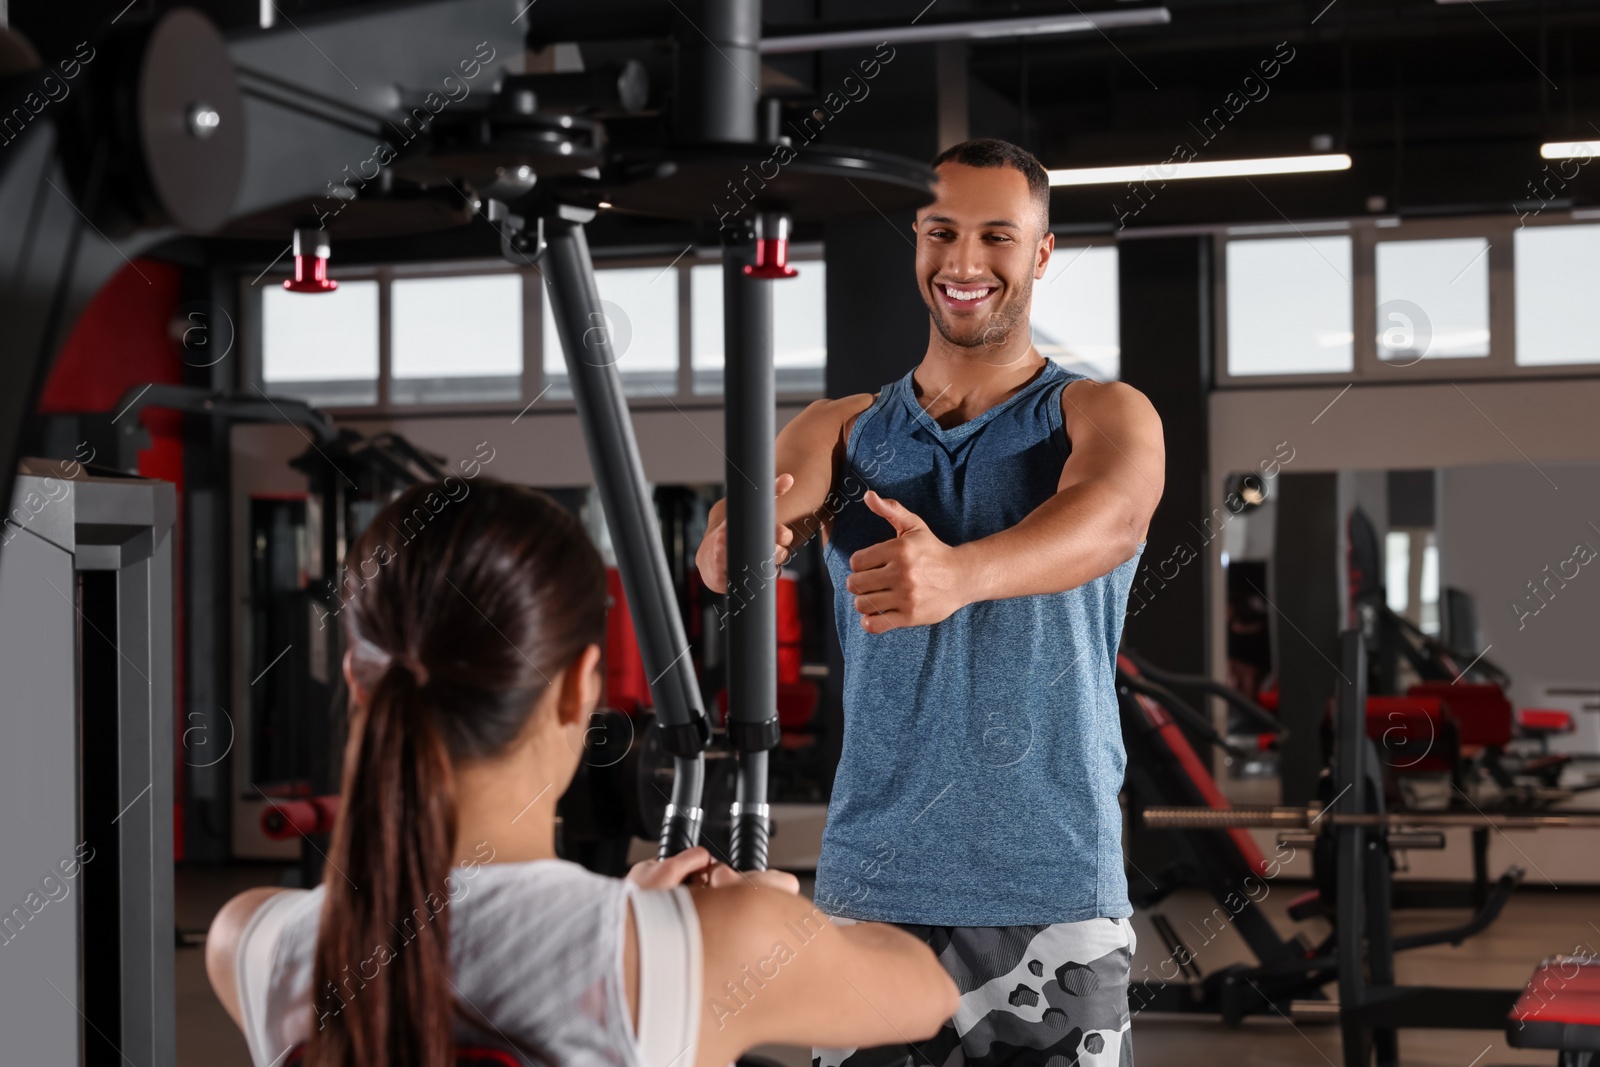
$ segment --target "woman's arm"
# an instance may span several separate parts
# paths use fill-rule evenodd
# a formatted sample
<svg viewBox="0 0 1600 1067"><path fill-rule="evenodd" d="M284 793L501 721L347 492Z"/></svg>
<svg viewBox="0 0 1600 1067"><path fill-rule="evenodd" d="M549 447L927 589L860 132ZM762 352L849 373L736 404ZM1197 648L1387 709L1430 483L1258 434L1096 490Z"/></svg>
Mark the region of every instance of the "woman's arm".
<svg viewBox="0 0 1600 1067"><path fill-rule="evenodd" d="M217 914L210 925L205 942L205 963L207 974L215 994L237 1026L243 1031L244 1027L236 983L236 964L239 938L254 913L270 898L288 890L278 887L258 887L244 892L231 899Z"/></svg>
<svg viewBox="0 0 1600 1067"><path fill-rule="evenodd" d="M725 1067L748 1049L764 1043L834 1047L859 1047L924 1040L933 1036L958 1007L960 993L931 950L916 938L889 925L868 922L836 927L809 899L770 889L740 886L721 889L690 889L700 920L703 947L703 986L698 1051L694 1067Z"/></svg>

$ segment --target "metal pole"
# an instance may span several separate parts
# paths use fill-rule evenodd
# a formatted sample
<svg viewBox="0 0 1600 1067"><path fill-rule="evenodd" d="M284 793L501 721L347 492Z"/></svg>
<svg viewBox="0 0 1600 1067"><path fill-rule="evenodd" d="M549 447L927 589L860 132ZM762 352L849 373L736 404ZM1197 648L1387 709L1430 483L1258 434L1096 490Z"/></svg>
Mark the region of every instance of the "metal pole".
<svg viewBox="0 0 1600 1067"><path fill-rule="evenodd" d="M737 870L761 870L767 867L769 829L767 795L768 752L780 738L776 699L776 582L774 456L775 391L773 361L772 280L745 273L756 264L754 234L743 226L724 244L725 434L728 540L728 597L725 618L728 628L728 737L737 759L736 797L731 810L730 864Z"/></svg>
<svg viewBox="0 0 1600 1067"><path fill-rule="evenodd" d="M678 10L673 33L679 43L680 57L677 66L681 106L674 109L674 141L755 143L757 128L756 102L761 78L760 46L762 13L761 0L704 0L696 5L684 4L694 16Z"/></svg>
<svg viewBox="0 0 1600 1067"><path fill-rule="evenodd" d="M703 752L709 741L709 726L688 652L689 647L616 364L618 358L601 306L583 224L565 216L545 219L544 274L590 459L593 467L666 749L676 758L673 792L662 828L659 854L663 859L695 845L703 818L700 801L704 769Z"/></svg>
<svg viewBox="0 0 1600 1067"><path fill-rule="evenodd" d="M1345 1067L1368 1067L1372 1051L1370 1031L1355 1015L1365 999L1363 897L1367 888L1364 870L1368 830L1360 825L1348 824L1335 827L1337 866L1337 952L1341 1031ZM1366 666L1362 636L1358 630L1347 630L1341 635L1343 676L1336 695L1336 749L1333 767L1334 805L1341 814L1366 814L1367 786L1364 757L1367 741L1365 734Z"/></svg>

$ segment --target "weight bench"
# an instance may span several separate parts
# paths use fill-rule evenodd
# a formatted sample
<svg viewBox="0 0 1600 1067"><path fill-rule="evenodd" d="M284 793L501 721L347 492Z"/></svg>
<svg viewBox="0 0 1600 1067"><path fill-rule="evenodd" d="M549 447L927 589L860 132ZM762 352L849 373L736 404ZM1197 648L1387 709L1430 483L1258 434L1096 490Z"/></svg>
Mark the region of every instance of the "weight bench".
<svg viewBox="0 0 1600 1067"><path fill-rule="evenodd" d="M1558 1067L1595 1067L1600 1064L1600 982L1600 956L1552 956L1541 962L1509 1013L1506 1023L1507 1042L1514 1048L1559 1050Z"/></svg>

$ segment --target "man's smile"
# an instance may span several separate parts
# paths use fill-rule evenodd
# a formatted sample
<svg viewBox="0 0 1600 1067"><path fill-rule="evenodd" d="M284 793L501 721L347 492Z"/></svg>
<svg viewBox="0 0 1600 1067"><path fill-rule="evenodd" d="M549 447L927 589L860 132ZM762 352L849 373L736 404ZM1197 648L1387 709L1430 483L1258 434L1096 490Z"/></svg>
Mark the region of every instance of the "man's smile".
<svg viewBox="0 0 1600 1067"><path fill-rule="evenodd" d="M960 287L942 283L935 283L935 287L940 293L946 306L954 310L973 310L984 304L1000 287L992 285L969 285Z"/></svg>

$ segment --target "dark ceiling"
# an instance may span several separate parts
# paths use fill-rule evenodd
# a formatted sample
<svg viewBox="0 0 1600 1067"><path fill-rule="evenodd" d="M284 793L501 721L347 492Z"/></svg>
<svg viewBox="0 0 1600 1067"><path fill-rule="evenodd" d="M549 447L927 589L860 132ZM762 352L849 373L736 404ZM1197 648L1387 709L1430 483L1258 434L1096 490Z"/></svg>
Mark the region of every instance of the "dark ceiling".
<svg viewBox="0 0 1600 1067"><path fill-rule="evenodd" d="M1600 190L1588 168L1568 164L1564 179L1538 155L1540 141L1600 138L1600 71L1592 58L1600 45L1600 3L1528 0L1437 3L1432 0L1168 0L1168 24L963 44L969 136L1003 136L1032 150L1049 167L1159 162L1175 158L1220 159L1344 150L1355 162L1346 173L1173 182L1155 198L1126 187L1096 186L1055 190L1051 211L1058 226L1085 232L1183 224L1338 217L1377 212L1412 216L1516 211L1518 203L1560 207L1595 203ZM678 4L624 0L539 0L527 17L531 45L577 40L587 63L632 56L652 68L652 108L671 109L673 49L663 42ZM926 159L938 149L939 98L952 96L934 44L901 45L893 77L880 78L871 97L830 127L824 140L882 148ZM837 0L767 0L763 35L871 26L929 25L1080 10L1079 2L1005 3L978 0L881 0L864 22L860 3ZM11 0L11 22L47 55L68 51L87 26L114 16L128 0ZM817 105L867 50L768 56L772 77L792 119ZM339 0L276 0L279 11L310 35L319 21L402 6ZM228 32L258 32L259 0L203 0L198 4ZM659 137L660 113L613 126L613 141ZM1129 11L1157 4L1082 0L1081 11ZM135 12L175 5L135 0Z"/></svg>

